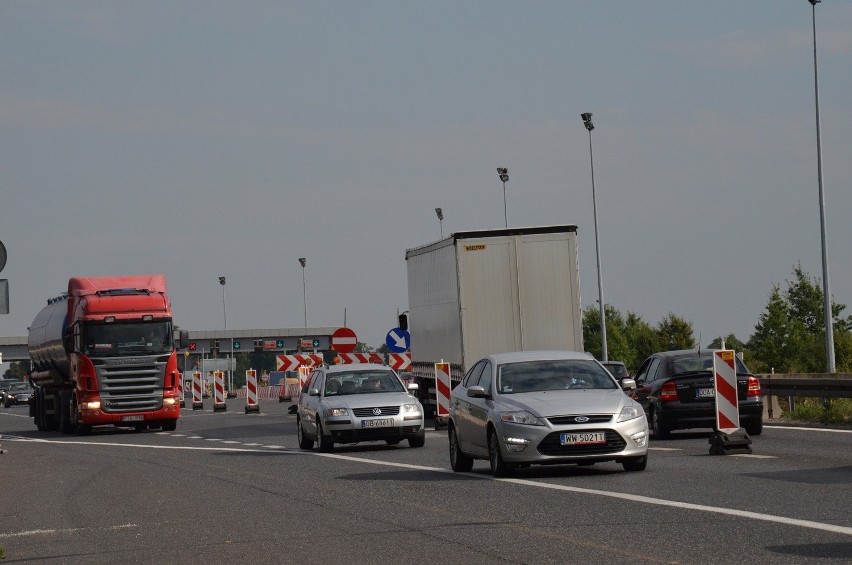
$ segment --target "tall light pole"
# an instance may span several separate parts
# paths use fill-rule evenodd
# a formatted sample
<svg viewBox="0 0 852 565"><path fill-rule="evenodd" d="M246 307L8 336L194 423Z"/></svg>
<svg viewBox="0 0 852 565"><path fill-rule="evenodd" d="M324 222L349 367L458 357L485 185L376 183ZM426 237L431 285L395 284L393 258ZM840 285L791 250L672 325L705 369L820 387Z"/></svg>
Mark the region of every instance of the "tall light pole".
<svg viewBox="0 0 852 565"><path fill-rule="evenodd" d="M589 133L590 156L591 170L591 178L593 202L593 211L596 248L597 274L598 282L601 331L601 360L605 362L608 361L608 355L606 329L604 296L603 295L601 270L600 247L598 229L598 223L596 207L596 199L594 175L594 168L592 146L592 137L591 133L594 128L592 120L592 113L582 113L581 117L586 128Z"/></svg>
<svg viewBox="0 0 852 565"><path fill-rule="evenodd" d="M438 207L434 209L439 220L440 234L441 239L443 239L442 221L444 218L442 210L442 208Z"/></svg>
<svg viewBox="0 0 852 565"><path fill-rule="evenodd" d="M503 185L504 212L504 227L508 228L507 219L506 193L506 183L509 179L508 173L508 169L504 167L498 167L497 169L498 175Z"/></svg>
<svg viewBox="0 0 852 565"><path fill-rule="evenodd" d="M833 330L833 320L831 308L831 297L829 281L829 271L827 253L826 224L825 211L825 200L823 184L823 174L821 144L821 135L819 101L818 67L817 60L817 41L815 19L815 5L822 0L808 0L812 7L813 35L815 107L818 179L821 234L822 262L823 280L824 305L826 368L827 374L836 372L834 349Z"/></svg>
<svg viewBox="0 0 852 565"><path fill-rule="evenodd" d="M306 258L299 258L299 262L301 265L303 272L303 290L304 312L304 327L307 328L307 317L306 294L305 271L306 262Z"/></svg>
<svg viewBox="0 0 852 565"><path fill-rule="evenodd" d="M227 331L227 320L226 299L225 290L226 280L226 276L219 276L219 282L222 287L223 299L224 330ZM228 376L229 390L233 389L231 378L231 371L229 367L228 372ZM228 358L230 359L233 353L233 339L231 339L231 350L229 353Z"/></svg>

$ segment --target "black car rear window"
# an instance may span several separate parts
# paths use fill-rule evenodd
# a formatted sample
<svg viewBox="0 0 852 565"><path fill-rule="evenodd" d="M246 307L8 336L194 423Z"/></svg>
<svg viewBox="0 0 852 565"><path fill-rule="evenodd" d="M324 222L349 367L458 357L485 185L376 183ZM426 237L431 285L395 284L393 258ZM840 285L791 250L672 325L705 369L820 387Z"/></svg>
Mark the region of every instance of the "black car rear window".
<svg viewBox="0 0 852 565"><path fill-rule="evenodd" d="M699 354L677 357L671 359L671 370L674 375L685 373L704 371L713 372L713 352L702 352ZM735 360L737 373L748 373L749 371L739 357L735 357Z"/></svg>

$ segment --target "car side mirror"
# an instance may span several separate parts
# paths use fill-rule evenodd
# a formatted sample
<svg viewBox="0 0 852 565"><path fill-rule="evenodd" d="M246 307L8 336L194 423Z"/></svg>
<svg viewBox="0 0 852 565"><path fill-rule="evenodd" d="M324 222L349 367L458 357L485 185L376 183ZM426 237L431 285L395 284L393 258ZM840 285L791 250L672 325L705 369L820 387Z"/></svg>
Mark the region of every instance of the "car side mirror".
<svg viewBox="0 0 852 565"><path fill-rule="evenodd" d="M320 393L318 389L316 388L312 388L308 391L308 395L311 396L319 396Z"/></svg>
<svg viewBox="0 0 852 565"><path fill-rule="evenodd" d="M483 387L477 385L470 387L467 391L467 396L473 398L486 398L488 395Z"/></svg>
<svg viewBox="0 0 852 565"><path fill-rule="evenodd" d="M415 391L419 390L419 385L416 383L409 383L407 386L407 390L410 391Z"/></svg>
<svg viewBox="0 0 852 565"><path fill-rule="evenodd" d="M621 382L621 388L624 390L632 390L637 388L637 384L635 380L631 378L624 378Z"/></svg>

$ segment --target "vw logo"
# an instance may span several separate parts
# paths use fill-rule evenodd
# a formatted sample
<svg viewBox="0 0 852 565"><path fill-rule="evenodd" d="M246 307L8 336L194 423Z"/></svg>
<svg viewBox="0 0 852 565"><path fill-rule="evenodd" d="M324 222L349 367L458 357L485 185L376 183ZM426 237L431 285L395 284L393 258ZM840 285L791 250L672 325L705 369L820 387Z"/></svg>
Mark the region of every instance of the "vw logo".
<svg viewBox="0 0 852 565"><path fill-rule="evenodd" d="M380 415L381 413L381 408L374 408L373 410L373 414L376 415Z"/></svg>
<svg viewBox="0 0 852 565"><path fill-rule="evenodd" d="M589 418L585 416L577 416L573 419L578 423L585 423L589 421Z"/></svg>

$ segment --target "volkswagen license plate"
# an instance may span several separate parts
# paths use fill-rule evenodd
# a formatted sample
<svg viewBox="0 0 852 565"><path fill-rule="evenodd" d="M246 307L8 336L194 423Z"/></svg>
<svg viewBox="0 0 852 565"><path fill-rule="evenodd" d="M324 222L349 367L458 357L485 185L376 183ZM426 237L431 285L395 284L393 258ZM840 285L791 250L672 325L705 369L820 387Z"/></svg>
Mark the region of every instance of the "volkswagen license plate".
<svg viewBox="0 0 852 565"><path fill-rule="evenodd" d="M696 388L696 398L710 398L715 396L715 388Z"/></svg>
<svg viewBox="0 0 852 565"><path fill-rule="evenodd" d="M122 416L121 419L122 422L135 422L144 421L144 415L129 415L127 416Z"/></svg>
<svg viewBox="0 0 852 565"><path fill-rule="evenodd" d="M576 445L599 444L606 443L605 432L586 432L582 433L562 433L560 437L562 445Z"/></svg>
<svg viewBox="0 0 852 565"><path fill-rule="evenodd" d="M362 428L392 427L394 424L394 419L371 419L362 421Z"/></svg>

